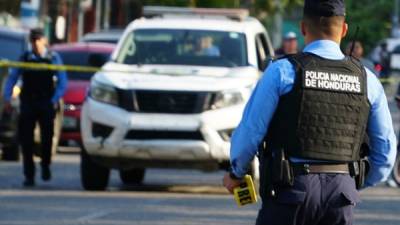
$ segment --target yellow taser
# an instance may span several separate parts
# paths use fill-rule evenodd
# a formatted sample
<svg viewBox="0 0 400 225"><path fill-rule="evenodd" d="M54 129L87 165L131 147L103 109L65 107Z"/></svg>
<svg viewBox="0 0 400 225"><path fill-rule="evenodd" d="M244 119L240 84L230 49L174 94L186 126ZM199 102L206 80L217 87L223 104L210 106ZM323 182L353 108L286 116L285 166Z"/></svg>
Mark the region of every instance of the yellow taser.
<svg viewBox="0 0 400 225"><path fill-rule="evenodd" d="M252 204L257 202L257 198L256 191L254 185L254 184L250 175L245 175L245 176L242 183L238 187L234 189L234 197L236 202L239 207L249 204Z"/></svg>

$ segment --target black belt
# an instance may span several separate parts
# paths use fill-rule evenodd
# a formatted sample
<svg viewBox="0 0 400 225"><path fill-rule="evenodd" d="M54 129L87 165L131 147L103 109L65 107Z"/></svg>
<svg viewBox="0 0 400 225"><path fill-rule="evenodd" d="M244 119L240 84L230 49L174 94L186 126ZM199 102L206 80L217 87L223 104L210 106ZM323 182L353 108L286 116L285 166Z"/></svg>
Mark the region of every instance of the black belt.
<svg viewBox="0 0 400 225"><path fill-rule="evenodd" d="M303 175L321 173L343 174L349 174L350 172L349 168L349 164L299 164L297 163L292 165L294 175Z"/></svg>

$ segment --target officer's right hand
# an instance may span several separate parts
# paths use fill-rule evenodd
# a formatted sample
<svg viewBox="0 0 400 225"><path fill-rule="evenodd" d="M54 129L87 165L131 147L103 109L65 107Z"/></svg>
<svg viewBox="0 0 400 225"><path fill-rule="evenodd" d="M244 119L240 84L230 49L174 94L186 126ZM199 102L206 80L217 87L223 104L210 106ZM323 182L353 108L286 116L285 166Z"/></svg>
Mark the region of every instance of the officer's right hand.
<svg viewBox="0 0 400 225"><path fill-rule="evenodd" d="M233 179L230 175L230 173L226 173L224 176L223 181L223 186L232 194L233 194L233 190L240 185L241 181L242 180Z"/></svg>

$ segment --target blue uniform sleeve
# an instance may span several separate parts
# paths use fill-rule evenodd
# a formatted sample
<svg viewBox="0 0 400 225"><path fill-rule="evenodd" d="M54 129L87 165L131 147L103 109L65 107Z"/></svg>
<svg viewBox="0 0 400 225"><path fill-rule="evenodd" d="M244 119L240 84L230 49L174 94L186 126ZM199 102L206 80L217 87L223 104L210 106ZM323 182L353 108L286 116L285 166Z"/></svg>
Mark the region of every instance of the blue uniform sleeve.
<svg viewBox="0 0 400 225"><path fill-rule="evenodd" d="M370 141L370 154L369 159L371 167L366 180L365 187L372 186L387 179L391 172L396 158L396 139L392 123L392 120L387 101L383 88L378 79L372 73L368 71L368 95L371 105L371 107L367 131Z"/></svg>
<svg viewBox="0 0 400 225"><path fill-rule="evenodd" d="M65 93L67 85L67 75L65 71L58 71L56 77L57 75L57 82L55 92L51 100L53 104L57 103L60 99ZM54 53L53 60L53 64L58 65L63 65L62 59L61 58L58 54Z"/></svg>
<svg viewBox="0 0 400 225"><path fill-rule="evenodd" d="M18 80L19 77L21 73L21 69L17 68L12 68L8 71L10 71L9 75L6 81L3 93L3 97L5 102L9 102L11 99L13 91L13 89Z"/></svg>
<svg viewBox="0 0 400 225"><path fill-rule="evenodd" d="M292 65L286 60L279 62L279 61L272 64L268 67L260 81L259 81L246 106L240 124L235 130L232 137L230 154L232 170L236 177L243 177L247 172L250 164L257 152L266 134L270 122L278 105L280 95L281 95L290 90L294 79L294 71ZM291 79L287 79L287 70L293 70Z"/></svg>

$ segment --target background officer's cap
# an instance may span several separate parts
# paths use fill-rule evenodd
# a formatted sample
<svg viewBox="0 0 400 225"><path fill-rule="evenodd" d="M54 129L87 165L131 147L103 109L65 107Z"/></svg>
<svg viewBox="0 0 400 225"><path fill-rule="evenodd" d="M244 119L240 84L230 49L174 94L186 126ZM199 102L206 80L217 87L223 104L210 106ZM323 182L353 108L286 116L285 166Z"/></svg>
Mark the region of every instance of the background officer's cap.
<svg viewBox="0 0 400 225"><path fill-rule="evenodd" d="M304 9L304 15L311 16L324 17L341 16L345 16L346 13L344 0L305 0Z"/></svg>
<svg viewBox="0 0 400 225"><path fill-rule="evenodd" d="M291 31L289 32L287 32L284 36L284 40L290 40L297 39L297 34L295 32Z"/></svg>
<svg viewBox="0 0 400 225"><path fill-rule="evenodd" d="M39 28L33 28L35 29L31 29L29 38L31 39L29 40L34 40L39 39L43 37L44 37L44 33L43 29Z"/></svg>

